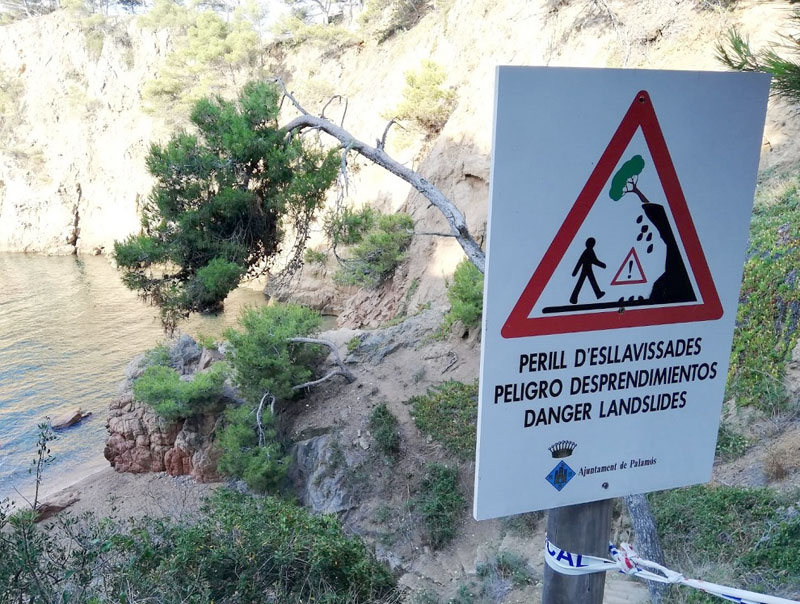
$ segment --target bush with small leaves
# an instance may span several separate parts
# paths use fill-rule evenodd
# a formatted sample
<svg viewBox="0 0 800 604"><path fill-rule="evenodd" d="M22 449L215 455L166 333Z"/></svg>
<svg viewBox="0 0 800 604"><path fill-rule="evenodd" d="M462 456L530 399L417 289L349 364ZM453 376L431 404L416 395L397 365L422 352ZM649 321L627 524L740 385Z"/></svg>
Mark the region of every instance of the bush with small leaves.
<svg viewBox="0 0 800 604"><path fill-rule="evenodd" d="M322 266L326 265L327 258L327 254L321 251L307 248L304 253L304 262L307 264L314 264Z"/></svg>
<svg viewBox="0 0 800 604"><path fill-rule="evenodd" d="M787 182L781 194L757 204L753 211L747 259L745 263L728 377L728 395L736 398L737 405L755 405L768 413L781 409L786 403L787 397L783 379L787 363L798 340L797 308L800 303L800 292L796 268L800 263L800 182Z"/></svg>
<svg viewBox="0 0 800 604"><path fill-rule="evenodd" d="M797 501L796 494L781 494L768 488L749 488L701 485L688 488L660 492L649 497L659 531L659 537L666 556L685 569L702 568L711 581L719 571L739 577L738 586L749 590L774 592L800 589L800 576L794 570L800 567L800 514L796 511Z"/></svg>
<svg viewBox="0 0 800 604"><path fill-rule="evenodd" d="M171 0L157 0L151 12L138 18L141 27L170 31L171 37L171 50L167 53L156 77L144 85L143 94L146 109L163 117L175 119L179 111L184 110L202 97L224 95L231 88L236 86L237 75L246 70L250 78L264 76L259 59L263 46L258 31L263 14L261 10L251 10L243 3L227 18L212 10L206 10L197 5L184 6Z"/></svg>
<svg viewBox="0 0 800 604"><path fill-rule="evenodd" d="M359 19L361 26L376 37L379 43L384 42L394 35L403 31L407 31L417 24L432 6L431 0L370 0L367 4Z"/></svg>
<svg viewBox="0 0 800 604"><path fill-rule="evenodd" d="M412 405L412 413L416 426L425 434L442 443L447 450L463 460L473 459L475 450L475 437L477 413L478 383L476 379L472 384L466 384L456 381L448 381L432 387L425 395L415 396L407 402Z"/></svg>
<svg viewBox="0 0 800 604"><path fill-rule="evenodd" d="M429 463L426 468L426 473L420 485L420 492L414 500L414 508L421 516L427 535L428 540L434 549L440 549L449 543L456 534L465 501L460 489L458 471L438 463Z"/></svg>
<svg viewBox="0 0 800 604"><path fill-rule="evenodd" d="M392 275L397 267L406 257L406 251L411 242L413 233L413 220L408 214L398 213L398 214L378 216L375 227L366 233L361 240L352 250L350 258L342 261L343 265L334 276L334 282L345 285L359 285L372 288L376 288Z"/></svg>
<svg viewBox="0 0 800 604"><path fill-rule="evenodd" d="M394 112L393 117L402 120L409 120L422 130L431 135L438 133L444 126L454 109L456 102L456 91L442 87L445 80L445 72L437 63L424 59L419 69L406 72L406 85L403 91L403 99Z"/></svg>
<svg viewBox="0 0 800 604"><path fill-rule="evenodd" d="M281 43L293 47L310 44L321 46L330 50L339 51L362 42L361 38L346 28L339 25L331 24L308 23L296 14L290 14L276 21L272 29L274 34Z"/></svg>
<svg viewBox="0 0 800 604"><path fill-rule="evenodd" d="M400 437L398 429L399 425L398 419L390 411L385 403L380 403L371 413L369 422L370 430L378 448L386 457L394 457L399 453Z"/></svg>
<svg viewBox="0 0 800 604"><path fill-rule="evenodd" d="M454 273L452 282L447 289L447 295L451 308L445 317L445 326L449 327L459 320L467 329L473 329L480 326L481 322L483 306L483 274L477 269L473 263L465 259L457 267Z"/></svg>
<svg viewBox="0 0 800 604"><path fill-rule="evenodd" d="M309 380L313 373L312 368L320 358L320 347L313 345L289 342L290 338L308 336L319 329L322 319L318 312L296 304L276 304L272 306L245 309L239 321L240 329L229 329L225 335L231 346L230 361L234 371L234 380L244 398L252 404L257 404L266 391L280 400L293 398L296 393L292 387Z"/></svg>
<svg viewBox="0 0 800 604"><path fill-rule="evenodd" d="M291 460L278 440L272 415L268 409L264 410L261 420L260 433L255 411L249 406L226 409L224 425L218 436L218 445L222 452L217 469L223 474L242 479L253 490L260 493L274 492L280 490L284 483Z"/></svg>
<svg viewBox="0 0 800 604"><path fill-rule="evenodd" d="M359 348L361 344L361 338L357 336L353 336L346 344L348 352L351 353L355 352Z"/></svg>
<svg viewBox="0 0 800 604"><path fill-rule="evenodd" d="M228 373L228 365L223 362L217 362L206 371L196 373L191 381L184 381L175 369L161 365L149 366L140 377L134 382L133 389L134 398L149 405L160 416L171 421L185 418L200 414L221 410L220 400L224 383Z"/></svg>
<svg viewBox="0 0 800 604"><path fill-rule="evenodd" d="M323 231L333 247L354 245L360 243L363 239L365 234L374 228L379 214L368 205L356 210L348 206L333 209L326 213L323 223Z"/></svg>
<svg viewBox="0 0 800 604"><path fill-rule="evenodd" d="M220 489L213 495L192 524L181 524L162 518L123 519L111 518L99 520L89 513L77 518L59 515L47 528L37 524L35 511L11 512L0 504L0 602L78 602L88 604L104 602L156 602L164 604L265 601L265 593L272 602L317 602L321 604L375 604L399 601L390 569L378 562L359 537L347 535L334 515L316 516L296 504L271 497L251 497Z"/></svg>

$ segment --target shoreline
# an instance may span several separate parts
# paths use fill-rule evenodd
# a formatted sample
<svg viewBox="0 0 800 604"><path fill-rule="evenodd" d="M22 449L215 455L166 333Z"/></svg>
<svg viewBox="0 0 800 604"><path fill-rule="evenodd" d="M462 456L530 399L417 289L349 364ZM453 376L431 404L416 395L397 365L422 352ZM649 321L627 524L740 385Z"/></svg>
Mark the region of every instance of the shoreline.
<svg viewBox="0 0 800 604"><path fill-rule="evenodd" d="M88 512L100 517L114 516L121 519L136 518L144 516L167 517L179 520L196 515L203 502L204 498L224 483L199 483L188 476L171 477L166 472L152 473L118 473L101 455L82 465L80 472L69 473L62 479L48 481L47 469L44 474L38 502L67 506L53 517L67 513L77 516ZM28 489L19 491L30 500L33 493L33 485ZM27 504L23 500L15 500L14 508L22 507ZM52 517L44 522L54 522Z"/></svg>

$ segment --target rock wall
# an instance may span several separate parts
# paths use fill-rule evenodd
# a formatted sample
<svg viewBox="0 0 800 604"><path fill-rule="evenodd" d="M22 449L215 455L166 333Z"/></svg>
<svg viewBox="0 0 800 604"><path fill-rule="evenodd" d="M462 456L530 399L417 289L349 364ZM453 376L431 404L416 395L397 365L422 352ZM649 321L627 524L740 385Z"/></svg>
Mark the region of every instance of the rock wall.
<svg viewBox="0 0 800 604"><path fill-rule="evenodd" d="M133 396L133 383L144 371L148 365L144 355L139 355L128 364L125 371L126 378L120 385L119 396L110 404L107 425L109 434L104 451L104 456L117 471L139 473L164 471L173 476L188 475L201 482L220 481L217 465L220 453L214 444L215 436L221 420L221 414L199 415L175 422L168 421L160 417L146 404L135 400ZM222 358L220 354L200 348L189 336L181 336L170 349L172 364L184 379L191 379L196 372L206 370L214 361ZM226 391L224 396L237 403L241 402L232 387Z"/></svg>
<svg viewBox="0 0 800 604"><path fill-rule="evenodd" d="M151 143L161 139L165 134L156 120L142 111L142 84L153 77L158 60L166 50L167 38L139 28L129 19L112 20L90 35L79 19L60 12L25 20L0 28L0 75L14 95L14 102L5 108L0 133L0 250L60 254L110 252L111 244L139 228L138 211L152 184L143 162Z"/></svg>

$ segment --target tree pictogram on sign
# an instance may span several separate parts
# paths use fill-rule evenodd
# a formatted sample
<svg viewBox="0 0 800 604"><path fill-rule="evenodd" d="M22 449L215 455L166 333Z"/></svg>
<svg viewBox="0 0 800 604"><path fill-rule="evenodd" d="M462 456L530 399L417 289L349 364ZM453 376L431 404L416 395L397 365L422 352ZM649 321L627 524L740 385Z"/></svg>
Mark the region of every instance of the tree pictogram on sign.
<svg viewBox="0 0 800 604"><path fill-rule="evenodd" d="M507 319L501 331L503 338L510 338L712 320L721 318L723 310L685 198L650 98L645 90L637 95ZM610 181L608 196L616 202L628 197L641 203L641 213L636 220L640 230L636 240L646 255L654 251L654 244L659 239L664 255L662 272L642 295L616 298L599 288L596 272L606 268L602 254L603 237L610 238L614 234L598 233L579 241L574 241L587 217ZM635 135L640 129L666 200L665 206L651 201L639 187L639 179L648 164L641 155L635 155L621 165L612 176ZM576 279L571 292L567 288L555 303L533 310L569 249L580 252L571 277ZM639 283L647 282L635 246L623 262L610 285L634 284L627 277L628 261L634 261L630 272L640 277Z"/></svg>

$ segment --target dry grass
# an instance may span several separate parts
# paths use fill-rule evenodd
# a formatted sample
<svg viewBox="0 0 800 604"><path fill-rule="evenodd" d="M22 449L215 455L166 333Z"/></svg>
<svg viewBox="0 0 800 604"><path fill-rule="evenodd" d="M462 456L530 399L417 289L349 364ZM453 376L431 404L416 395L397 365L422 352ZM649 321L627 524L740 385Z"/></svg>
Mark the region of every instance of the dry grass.
<svg viewBox="0 0 800 604"><path fill-rule="evenodd" d="M766 475L770 481L781 480L800 469L800 428L789 431L776 440L767 450L764 461L764 470Z"/></svg>

